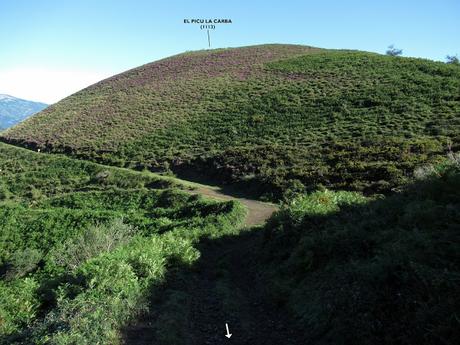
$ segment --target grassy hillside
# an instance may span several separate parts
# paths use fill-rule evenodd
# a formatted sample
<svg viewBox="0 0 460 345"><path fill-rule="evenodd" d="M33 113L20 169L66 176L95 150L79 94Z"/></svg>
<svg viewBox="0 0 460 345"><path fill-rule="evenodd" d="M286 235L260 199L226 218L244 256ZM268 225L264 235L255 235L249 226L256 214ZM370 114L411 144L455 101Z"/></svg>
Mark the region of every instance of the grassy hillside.
<svg viewBox="0 0 460 345"><path fill-rule="evenodd" d="M185 53L136 68L98 83L67 98L21 124L1 134L2 140L49 151L66 153L119 166L167 170L171 169L179 174L201 171L224 182L239 182L269 198L278 198L288 191L312 190L320 184L333 189L349 189L367 192L385 192L405 183L417 165L438 160L449 147L455 151L459 148L460 100L460 70L458 66L420 59L383 56L367 52L326 50L301 46L279 45L259 46Z"/></svg>
<svg viewBox="0 0 460 345"><path fill-rule="evenodd" d="M455 163L418 171L420 179L400 193L384 199L369 199L356 192L334 192L326 190L295 198L274 217L266 229L263 250L265 272L272 283L270 287L273 298L281 305L288 305L306 332L308 344L456 344L460 335L459 299L460 283L460 161L457 156Z"/></svg>
<svg viewBox="0 0 460 345"><path fill-rule="evenodd" d="M4 144L0 144L0 343L11 344L114 344L120 341L120 328L149 305L147 298L152 287L161 284L170 268L178 265L188 267L201 256L195 244L201 237L215 237L235 232L245 213L239 204L231 201L223 203L207 201L198 196L193 196L177 189L172 181L149 174L108 167L55 155L36 153Z"/></svg>

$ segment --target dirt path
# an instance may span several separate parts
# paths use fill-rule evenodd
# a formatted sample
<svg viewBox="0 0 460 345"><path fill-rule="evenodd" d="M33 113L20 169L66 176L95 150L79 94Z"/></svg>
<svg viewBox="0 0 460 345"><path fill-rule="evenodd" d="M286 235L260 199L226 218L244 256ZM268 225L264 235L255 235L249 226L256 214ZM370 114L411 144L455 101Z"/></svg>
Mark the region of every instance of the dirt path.
<svg viewBox="0 0 460 345"><path fill-rule="evenodd" d="M206 277L205 280L198 279L199 284L190 289L193 302L190 314L190 329L194 329L187 345L210 344L286 345L303 344L298 330L294 329L290 320L266 300L265 287L258 271L259 265L255 249L260 243L261 237L254 233L243 234L241 239L228 239L218 244L212 243L206 244L203 248L203 258L200 262L200 277ZM230 339L225 338L225 323L229 324L232 335Z"/></svg>
<svg viewBox="0 0 460 345"><path fill-rule="evenodd" d="M249 209L244 228L238 236L226 237L215 240L206 240L198 245L201 255L199 262L192 269L186 267L170 272L165 287L152 293L150 311L123 332L125 344L136 345L156 344L163 345L214 345L227 344L268 345L296 345L305 344L302 338L302 332L295 328L286 314L267 301L266 285L258 269L264 264L260 260L259 249L262 245L262 232L253 226L262 224L278 209L275 205L254 200L236 197L223 193L215 188L196 184L190 193L203 195L218 200L239 200ZM230 339L225 338L227 322L232 335Z"/></svg>
<svg viewBox="0 0 460 345"><path fill-rule="evenodd" d="M246 206L248 210L248 214L245 221L245 226L253 226L262 224L279 208L273 204L250 199L237 197L226 194L212 187L207 187L203 185L197 185L194 190L190 191L191 193L196 194L200 194L207 197L218 200L237 200Z"/></svg>
<svg viewBox="0 0 460 345"><path fill-rule="evenodd" d="M198 264L193 270L187 269L175 272L169 280L167 288L157 295L153 301L150 313L146 315L133 326L129 327L125 333L125 344L145 345L149 344L168 345L222 345L227 344L250 345L305 345L301 330L296 329L285 313L267 301L266 296L265 284L258 271L259 263L256 249L260 245L261 237L256 231L248 232L242 236L204 243L199 247L202 256ZM226 338L225 323L228 323L232 338Z"/></svg>

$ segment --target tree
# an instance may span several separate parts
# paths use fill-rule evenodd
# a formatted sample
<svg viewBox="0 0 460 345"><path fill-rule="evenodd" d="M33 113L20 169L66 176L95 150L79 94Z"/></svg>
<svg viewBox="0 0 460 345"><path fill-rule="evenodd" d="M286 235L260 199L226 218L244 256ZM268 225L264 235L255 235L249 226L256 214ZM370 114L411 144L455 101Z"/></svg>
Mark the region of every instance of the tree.
<svg viewBox="0 0 460 345"><path fill-rule="evenodd" d="M446 63L451 64L456 64L456 65L460 64L459 58L455 55L456 56L452 55L453 56L447 55L446 58Z"/></svg>
<svg viewBox="0 0 460 345"><path fill-rule="evenodd" d="M393 46L395 45L390 45L387 50L386 53L387 55L392 56L398 56L402 55L402 49L398 49Z"/></svg>

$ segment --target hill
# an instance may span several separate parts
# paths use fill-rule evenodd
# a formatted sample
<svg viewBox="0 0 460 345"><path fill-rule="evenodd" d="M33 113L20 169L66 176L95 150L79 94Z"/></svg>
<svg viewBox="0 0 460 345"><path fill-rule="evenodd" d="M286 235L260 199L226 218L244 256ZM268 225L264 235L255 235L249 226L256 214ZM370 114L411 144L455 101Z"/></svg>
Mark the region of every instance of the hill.
<svg viewBox="0 0 460 345"><path fill-rule="evenodd" d="M36 102L29 101L3 94L0 94L0 130L8 128L20 122L30 116L42 110L47 107L47 104Z"/></svg>
<svg viewBox="0 0 460 345"><path fill-rule="evenodd" d="M406 183L417 165L439 160L449 148L455 151L459 146L460 102L460 67L422 59L394 57L358 51L332 50L290 45L264 45L249 47L192 52L185 53L139 67L97 83L57 103L1 135L3 141L53 152L64 152L75 156L119 166L171 171L186 177L201 172L222 182L239 183L268 198L276 199L292 191L314 190L319 184L334 189L353 189L367 193L386 192Z"/></svg>

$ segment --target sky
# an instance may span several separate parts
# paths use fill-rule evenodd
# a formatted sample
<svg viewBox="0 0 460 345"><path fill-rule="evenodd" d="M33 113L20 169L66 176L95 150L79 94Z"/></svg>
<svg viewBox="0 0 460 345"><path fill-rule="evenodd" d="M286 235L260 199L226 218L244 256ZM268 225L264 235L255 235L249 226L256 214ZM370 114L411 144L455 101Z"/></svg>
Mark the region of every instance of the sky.
<svg viewBox="0 0 460 345"><path fill-rule="evenodd" d="M403 50L403 55L444 61L447 55L460 55L460 0L304 0L262 1L236 0L214 1L186 0L74 0L0 0L0 93L31 100L53 103L81 89L107 77L155 60L186 51L208 48L207 32L196 25L184 23L184 19L213 18L231 19L233 23L216 25L216 29L210 31L212 48L233 47L267 43L283 43L302 44L325 48L347 48L384 53L390 43Z"/></svg>

